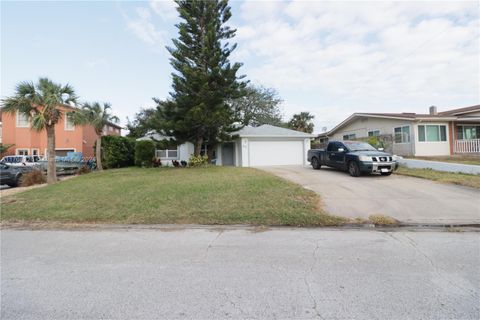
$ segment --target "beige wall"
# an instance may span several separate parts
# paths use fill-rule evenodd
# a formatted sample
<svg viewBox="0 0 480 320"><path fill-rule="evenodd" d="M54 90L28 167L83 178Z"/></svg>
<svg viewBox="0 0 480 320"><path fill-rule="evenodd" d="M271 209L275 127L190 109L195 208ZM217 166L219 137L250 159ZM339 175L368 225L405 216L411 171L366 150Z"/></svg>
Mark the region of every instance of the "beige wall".
<svg viewBox="0 0 480 320"><path fill-rule="evenodd" d="M380 130L380 135L394 135L394 128L397 127L408 125L410 126L410 143L395 143L393 141L391 146L387 146L388 151L393 153L393 154L405 156L413 155L418 156L450 155L450 138L448 134L449 130L449 126L448 122L431 122L419 123L407 120L388 119L376 118L369 118L364 117L359 118L342 128L330 137L330 140L342 140L344 135L351 134L355 134L357 138L364 138L368 137L368 131ZM443 142L418 142L418 124L447 125L447 141Z"/></svg>
<svg viewBox="0 0 480 320"><path fill-rule="evenodd" d="M361 117L346 126L342 128L329 138L332 140L342 140L344 135L351 134L355 134L357 138L364 138L368 137L368 131L379 130L381 135L389 135L393 137L395 127L410 125L411 138L410 143L402 143L400 144L392 142L392 146L387 146L387 151L392 152L393 154L406 156L414 154L414 145L413 141L414 137L413 121L407 120L388 119L380 118L373 118Z"/></svg>
<svg viewBox="0 0 480 320"><path fill-rule="evenodd" d="M427 122L425 123L419 123L414 125L415 135L418 138L418 125L445 125L447 134L447 141L443 142L444 141L434 142L420 142L416 137L415 142L415 156L431 156L450 155L450 138L448 133L449 131L449 123L445 122Z"/></svg>

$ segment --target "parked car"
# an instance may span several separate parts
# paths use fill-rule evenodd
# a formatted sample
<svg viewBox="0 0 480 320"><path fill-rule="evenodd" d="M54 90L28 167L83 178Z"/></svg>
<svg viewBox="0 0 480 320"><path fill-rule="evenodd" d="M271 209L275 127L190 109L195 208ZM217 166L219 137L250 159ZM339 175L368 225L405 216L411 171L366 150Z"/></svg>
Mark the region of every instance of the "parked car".
<svg viewBox="0 0 480 320"><path fill-rule="evenodd" d="M39 156L35 156L29 155L31 156L21 155L14 155L10 156L6 156L1 159L0 162L13 166L36 166L41 159Z"/></svg>
<svg viewBox="0 0 480 320"><path fill-rule="evenodd" d="M364 173L379 173L382 175L389 175L398 168L396 156L383 152L383 149L376 149L368 143L357 141L330 141L325 149L312 149L308 151L308 160L314 169L320 169L322 165L348 171L351 176L357 177Z"/></svg>
<svg viewBox="0 0 480 320"><path fill-rule="evenodd" d="M21 185L22 177L24 173L32 171L34 167L28 166L14 166L10 165L0 162L0 185L6 184L11 187L15 187Z"/></svg>

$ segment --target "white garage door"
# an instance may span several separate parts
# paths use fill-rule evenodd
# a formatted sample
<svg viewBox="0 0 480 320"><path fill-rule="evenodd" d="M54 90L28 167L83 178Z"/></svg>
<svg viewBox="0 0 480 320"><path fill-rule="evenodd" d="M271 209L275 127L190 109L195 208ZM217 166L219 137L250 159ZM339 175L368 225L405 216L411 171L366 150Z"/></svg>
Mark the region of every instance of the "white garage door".
<svg viewBox="0 0 480 320"><path fill-rule="evenodd" d="M304 153L303 148L303 140L301 141L250 141L249 148L250 166L259 166L282 165L302 165Z"/></svg>

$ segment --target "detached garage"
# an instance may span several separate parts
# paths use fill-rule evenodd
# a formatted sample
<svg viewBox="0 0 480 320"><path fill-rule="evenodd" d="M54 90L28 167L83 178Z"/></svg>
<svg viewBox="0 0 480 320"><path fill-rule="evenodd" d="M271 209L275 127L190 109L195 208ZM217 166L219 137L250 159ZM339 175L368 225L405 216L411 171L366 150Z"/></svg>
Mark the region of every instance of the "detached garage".
<svg viewBox="0 0 480 320"><path fill-rule="evenodd" d="M245 167L260 166L285 165L308 165L307 160L307 152L310 147L310 140L315 135L270 125L263 125L258 127L244 127L233 135L237 137L233 143L219 146L217 164L222 165L232 165Z"/></svg>

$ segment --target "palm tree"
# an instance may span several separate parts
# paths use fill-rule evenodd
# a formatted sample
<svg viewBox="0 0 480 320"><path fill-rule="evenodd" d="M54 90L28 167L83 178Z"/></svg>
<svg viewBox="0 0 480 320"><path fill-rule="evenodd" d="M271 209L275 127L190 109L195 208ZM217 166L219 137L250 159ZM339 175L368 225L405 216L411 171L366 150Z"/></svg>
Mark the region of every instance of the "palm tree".
<svg viewBox="0 0 480 320"><path fill-rule="evenodd" d="M78 114L84 119L80 119L77 116L77 122L82 122L91 125L94 129L97 135L96 146L96 162L98 170L103 170L101 159L101 139L103 132L104 126L109 124L113 122L117 123L120 119L110 113L111 107L110 103L103 103L103 107L99 102L95 102L93 103L87 103L83 104L81 113Z"/></svg>
<svg viewBox="0 0 480 320"><path fill-rule="evenodd" d="M48 160L47 175L47 183L51 183L56 182L55 149L55 126L63 116L62 106L66 104L76 103L77 99L73 88L69 84L63 85L57 84L47 78L40 78L36 84L28 81L20 82L16 87L15 94L2 100L3 111L13 114L17 112L26 114L31 122L31 128L38 131L46 130L47 134L47 156Z"/></svg>
<svg viewBox="0 0 480 320"><path fill-rule="evenodd" d="M288 126L292 129L308 133L312 133L314 128L314 125L312 121L314 119L314 115L312 115L308 112L302 112L299 114L294 114L291 120L289 121Z"/></svg>

